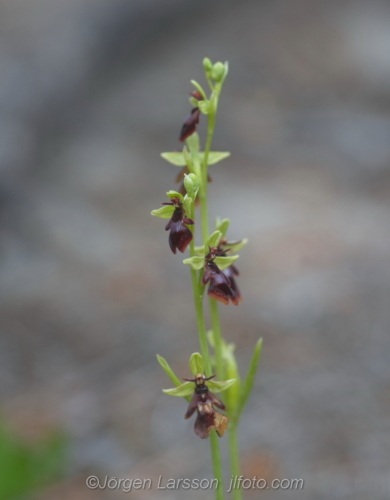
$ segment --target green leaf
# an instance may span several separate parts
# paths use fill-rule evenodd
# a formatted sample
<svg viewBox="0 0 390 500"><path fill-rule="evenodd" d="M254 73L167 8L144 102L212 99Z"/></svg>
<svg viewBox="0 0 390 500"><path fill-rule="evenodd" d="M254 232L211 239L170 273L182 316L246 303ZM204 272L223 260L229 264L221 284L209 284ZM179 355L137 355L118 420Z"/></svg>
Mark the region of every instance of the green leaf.
<svg viewBox="0 0 390 500"><path fill-rule="evenodd" d="M220 231L222 234L222 238L224 238L225 237L229 227L230 223L230 219L224 219L222 220L218 217L217 216L216 223L216 229Z"/></svg>
<svg viewBox="0 0 390 500"><path fill-rule="evenodd" d="M169 389L163 389L164 393L172 396L181 397L187 397L194 393L194 383L190 382L187 381L177 387Z"/></svg>
<svg viewBox="0 0 390 500"><path fill-rule="evenodd" d="M210 102L207 100L201 100L203 101L198 101L198 103L197 104L200 110L203 114L208 115L210 110Z"/></svg>
<svg viewBox="0 0 390 500"><path fill-rule="evenodd" d="M192 354L189 361L189 365L191 373L195 376L198 374L204 374L204 367L203 358L201 354L197 352Z"/></svg>
<svg viewBox="0 0 390 500"><path fill-rule="evenodd" d="M217 381L211 380L207 381L207 385L210 390L215 393L221 392L224 391L236 383L236 379L229 379L231 380L221 381Z"/></svg>
<svg viewBox="0 0 390 500"><path fill-rule="evenodd" d="M155 216L160 218L167 219L171 218L173 213L175 209L172 205L167 205L155 210L153 210L151 211L151 215Z"/></svg>
<svg viewBox="0 0 390 500"><path fill-rule="evenodd" d="M216 263L220 270L224 270L225 269L235 262L239 257L237 254L236 256L218 257L215 258L214 261Z"/></svg>
<svg viewBox="0 0 390 500"><path fill-rule="evenodd" d="M235 242L229 242L225 245L226 247L226 248L230 249L231 253L236 253L242 249L247 244L249 240L246 237L245 239Z"/></svg>
<svg viewBox="0 0 390 500"><path fill-rule="evenodd" d="M222 236L222 234L219 230L216 231L210 235L206 243L206 249L209 245L209 247L217 247L219 243Z"/></svg>
<svg viewBox="0 0 390 500"><path fill-rule="evenodd" d="M263 339L261 337L256 344L250 364L248 372L245 381L244 380L241 396L238 407L237 414L237 418L239 417L247 401L252 390L260 357L261 356Z"/></svg>
<svg viewBox="0 0 390 500"><path fill-rule="evenodd" d="M194 270L199 270L203 268L205 262L204 257L200 256L194 256L183 260L183 263L186 264L190 265Z"/></svg>
<svg viewBox="0 0 390 500"><path fill-rule="evenodd" d="M186 166L186 161L182 152L165 152L160 154L160 156L167 161L173 165L181 167Z"/></svg>
<svg viewBox="0 0 390 500"><path fill-rule="evenodd" d="M167 195L170 199L175 198L179 198L179 199L182 203L183 199L183 195L177 191L171 190L166 193Z"/></svg>
<svg viewBox="0 0 390 500"><path fill-rule="evenodd" d="M223 152L211 151L208 156L208 165L212 165L217 163L230 156L232 154L229 152ZM202 158L203 160L203 157L204 153L201 153Z"/></svg>
<svg viewBox="0 0 390 500"><path fill-rule="evenodd" d="M195 86L198 91L199 91L203 98L204 99L208 98L207 97L205 92L201 85L196 81L195 80L191 80L191 84Z"/></svg>

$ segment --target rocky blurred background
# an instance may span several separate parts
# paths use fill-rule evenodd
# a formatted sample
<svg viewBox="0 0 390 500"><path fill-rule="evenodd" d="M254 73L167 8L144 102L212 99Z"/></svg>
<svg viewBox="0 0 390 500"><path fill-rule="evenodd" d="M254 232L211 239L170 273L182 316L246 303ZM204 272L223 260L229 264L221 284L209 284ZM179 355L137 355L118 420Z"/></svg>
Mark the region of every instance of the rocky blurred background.
<svg viewBox="0 0 390 500"><path fill-rule="evenodd" d="M171 385L155 361L156 352L167 358L177 372L188 377L188 355L198 348L188 268L169 250L163 221L149 216L173 187L177 169L161 160L158 153L179 148L178 131L189 109L190 78L203 82L201 59L229 60L231 70L222 96L214 149L232 151L232 158L211 168L211 216L231 217L230 238L249 237L250 245L241 252L239 284L245 301L237 308L220 306L225 336L236 343L241 368L244 373L255 341L264 336L263 357L255 388L241 425L242 469L246 477L303 478L303 491L247 491L247 498L331 500L388 500L390 493L390 264L390 5L387 1L299 0L186 1L162 0L0 0L0 374L1 416L5 426L32 448L54 431L66 436L66 456L60 477L34 495L41 499L109 500L130 495L119 491L88 490L84 481L88 474L120 478L210 478L209 444L195 437L192 421L184 421L185 402L162 395L161 389ZM155 491L131 492L133 499L209 499L212 493L196 491Z"/></svg>

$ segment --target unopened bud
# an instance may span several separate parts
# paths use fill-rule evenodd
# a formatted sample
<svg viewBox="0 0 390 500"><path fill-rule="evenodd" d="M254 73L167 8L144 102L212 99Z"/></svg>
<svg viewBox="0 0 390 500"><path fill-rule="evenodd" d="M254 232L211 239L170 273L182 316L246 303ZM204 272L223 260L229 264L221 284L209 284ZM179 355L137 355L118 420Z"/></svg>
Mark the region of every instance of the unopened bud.
<svg viewBox="0 0 390 500"><path fill-rule="evenodd" d="M223 63L222 62L218 62L214 64L211 71L211 77L214 81L218 82L222 80L224 76L225 72L225 68Z"/></svg>

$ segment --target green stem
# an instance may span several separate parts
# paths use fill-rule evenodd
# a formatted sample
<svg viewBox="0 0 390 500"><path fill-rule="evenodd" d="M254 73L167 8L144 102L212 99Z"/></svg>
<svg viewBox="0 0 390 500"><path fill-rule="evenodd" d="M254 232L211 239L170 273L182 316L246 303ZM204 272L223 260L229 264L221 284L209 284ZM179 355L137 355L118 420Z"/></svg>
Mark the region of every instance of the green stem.
<svg viewBox="0 0 390 500"><path fill-rule="evenodd" d="M240 477L239 449L238 438L238 431L237 422L230 422L229 431L229 449L231 460L231 473L233 477ZM233 500L242 500L242 493L240 488L232 490Z"/></svg>
<svg viewBox="0 0 390 500"><path fill-rule="evenodd" d="M203 309L203 294L198 279L197 272L191 268L191 275L193 292L197 323L200 343L205 369L206 376L210 376L212 372L211 360L207 341L207 337ZM216 431L213 430L210 435L210 442L214 476L217 480L217 487L215 491L216 500L224 500L223 479L222 462L220 448L218 438ZM190 253L191 257L195 255L194 237L190 244ZM192 220L194 220L194 208L192 205L191 216Z"/></svg>
<svg viewBox="0 0 390 500"><path fill-rule="evenodd" d="M207 198L208 186L208 159L211 148L215 128L216 118L220 89L218 88L213 91L210 101L212 104L208 118L207 137L204 152L204 161L202 171L202 177L200 197L202 230L203 244L205 245L209 235ZM216 370L219 379L224 380L224 376L222 350L222 340L220 323L217 300L210 298L210 308L212 327L214 337L216 358ZM205 253L209 250L205 248Z"/></svg>
<svg viewBox="0 0 390 500"><path fill-rule="evenodd" d="M219 380L225 380L225 373L223 360L222 349L222 338L218 306L218 302L214 299L210 297L210 311L212 328L214 341L215 345L216 361L216 369L217 375Z"/></svg>

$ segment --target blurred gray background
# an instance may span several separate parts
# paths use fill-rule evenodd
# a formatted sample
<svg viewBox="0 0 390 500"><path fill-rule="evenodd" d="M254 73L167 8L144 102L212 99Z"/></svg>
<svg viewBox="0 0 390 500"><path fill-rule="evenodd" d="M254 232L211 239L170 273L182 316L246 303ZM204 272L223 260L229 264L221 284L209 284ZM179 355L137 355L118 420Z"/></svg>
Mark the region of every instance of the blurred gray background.
<svg viewBox="0 0 390 500"><path fill-rule="evenodd" d="M211 168L210 215L232 218L229 237L250 239L239 260L242 305L220 307L225 338L236 343L241 370L244 374L255 341L264 336L263 356L255 388L243 418L240 437L244 475L268 478L304 478L304 491L264 491L269 500L298 499L386 500L390 494L390 336L390 5L388 1L298 0L184 1L164 0L1 0L0 5L0 390L3 418L31 441L52 428L60 428L69 436L69 461L64 479L38 496L43 499L109 500L126 496L116 491L87 490L85 476L210 478L209 444L193 434L193 421L184 421L185 402L160 392L172 385L155 361L156 352L164 356L181 376L188 376L187 359L198 346L188 268L169 251L163 220L150 217L150 210L159 207L179 170L159 158L159 153L180 148L177 136L189 108L190 78L203 82L202 57L230 61L230 72L222 95L214 149L232 151L232 157ZM134 499L210 499L211 492L164 492L155 490L130 493ZM246 498L259 498L264 493L250 490ZM226 439L220 442L226 459Z"/></svg>

